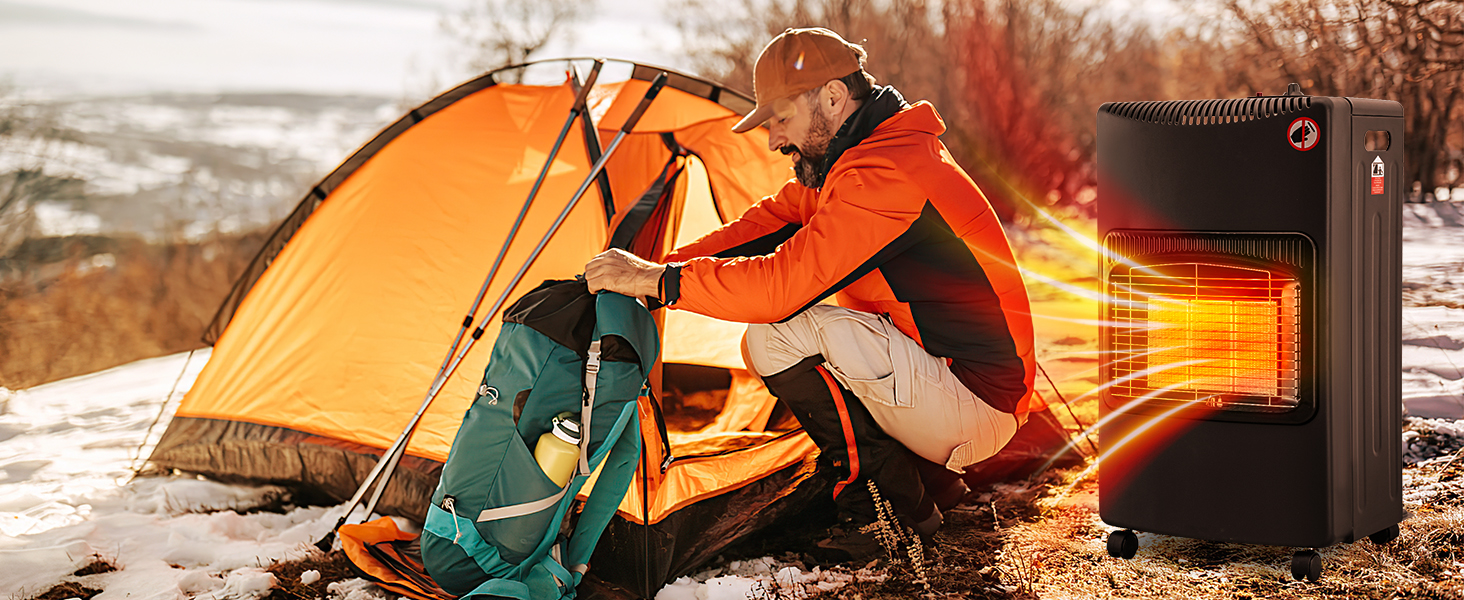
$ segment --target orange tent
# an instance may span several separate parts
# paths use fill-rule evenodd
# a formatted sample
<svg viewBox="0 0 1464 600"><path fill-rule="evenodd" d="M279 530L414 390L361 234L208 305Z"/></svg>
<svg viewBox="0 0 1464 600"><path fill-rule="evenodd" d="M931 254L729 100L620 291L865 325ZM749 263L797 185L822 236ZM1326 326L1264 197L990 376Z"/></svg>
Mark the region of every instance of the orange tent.
<svg viewBox="0 0 1464 600"><path fill-rule="evenodd" d="M334 503L348 499L418 408L567 116L578 84L564 76L568 62L560 59L498 70L474 79L408 112L316 185L273 235L230 294L206 335L214 353L151 456L153 464L233 481L280 483L301 491L296 501ZM771 396L745 370L738 347L743 327L680 311L662 311L664 389L641 407L645 462L601 544L607 555L591 564L647 575L626 583L648 593L782 514L775 508L817 496L809 482L813 445L792 420L775 415ZM738 136L729 129L753 105L748 97L708 81L670 71L668 83L510 295L514 299L543 280L572 278L594 254L613 244L654 260L737 216L791 177L786 158L768 150L765 129ZM586 176L661 68L610 62L589 97L589 111L574 124L486 296L498 297ZM423 418L377 510L420 520L460 422L482 375L499 322L496 318Z"/></svg>

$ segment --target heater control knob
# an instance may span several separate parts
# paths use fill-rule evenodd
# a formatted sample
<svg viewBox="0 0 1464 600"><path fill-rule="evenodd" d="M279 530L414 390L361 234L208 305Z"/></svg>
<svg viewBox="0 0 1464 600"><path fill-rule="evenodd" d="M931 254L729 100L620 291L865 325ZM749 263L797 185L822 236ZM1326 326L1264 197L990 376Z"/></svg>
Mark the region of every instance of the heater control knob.
<svg viewBox="0 0 1464 600"><path fill-rule="evenodd" d="M1120 530L1111 532L1108 537L1107 544L1107 548L1108 554L1112 557L1126 559L1130 559L1135 556L1139 546L1139 542L1136 534L1131 530Z"/></svg>
<svg viewBox="0 0 1464 600"><path fill-rule="evenodd" d="M1291 562L1291 572L1295 580L1307 579L1312 582L1319 581L1322 570L1322 561L1320 556L1317 552L1309 550L1295 552Z"/></svg>

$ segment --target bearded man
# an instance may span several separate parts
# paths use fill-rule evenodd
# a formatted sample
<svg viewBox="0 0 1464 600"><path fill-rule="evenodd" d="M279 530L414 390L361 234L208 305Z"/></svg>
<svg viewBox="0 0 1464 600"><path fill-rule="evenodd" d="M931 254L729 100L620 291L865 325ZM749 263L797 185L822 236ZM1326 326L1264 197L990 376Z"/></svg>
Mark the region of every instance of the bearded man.
<svg viewBox="0 0 1464 600"><path fill-rule="evenodd" d="M820 449L820 468L832 469L838 482L833 491L839 522L813 549L816 558L828 561L868 560L883 551L873 532L877 512L866 479L891 506L900 522L928 539L942 523L941 510L956 504L967 491L958 473L1001 450L1026 418L1034 378L1033 337L1028 298L1006 237L986 198L939 141L945 125L929 102L907 103L892 86L877 87L864 69L866 51L825 28L788 29L765 46L754 68L755 109L733 127L739 134L766 123L770 148L791 156L796 178L732 222L671 254L668 264L654 264L619 250L608 250L587 263L585 274L589 288L657 299L666 306L749 325L742 346L747 365L790 410Z"/></svg>

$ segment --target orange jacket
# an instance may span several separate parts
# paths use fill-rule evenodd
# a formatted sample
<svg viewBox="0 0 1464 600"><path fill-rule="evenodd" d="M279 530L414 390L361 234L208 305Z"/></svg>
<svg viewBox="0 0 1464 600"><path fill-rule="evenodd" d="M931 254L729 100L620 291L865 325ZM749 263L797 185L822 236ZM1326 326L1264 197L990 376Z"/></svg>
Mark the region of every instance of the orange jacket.
<svg viewBox="0 0 1464 600"><path fill-rule="evenodd" d="M931 355L946 358L956 376L982 399L1003 412L1026 414L1034 379L1033 332L1028 298L1004 232L984 195L953 159L938 138L946 128L932 105L921 101L883 120L866 138L836 158L821 189L811 189L793 180L735 220L672 253L667 261L683 261L674 307L729 321L756 323L783 321L834 293L839 306L888 315L900 330L919 342Z"/></svg>

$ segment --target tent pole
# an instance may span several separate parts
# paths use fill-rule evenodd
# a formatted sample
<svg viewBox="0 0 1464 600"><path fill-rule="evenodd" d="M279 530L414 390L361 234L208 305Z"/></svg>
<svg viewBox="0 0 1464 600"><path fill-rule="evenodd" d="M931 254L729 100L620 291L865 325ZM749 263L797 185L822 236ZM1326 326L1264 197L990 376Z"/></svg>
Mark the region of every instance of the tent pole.
<svg viewBox="0 0 1464 600"><path fill-rule="evenodd" d="M439 375L447 368L453 355L471 324L490 286L518 232L532 203L536 197L572 126L574 121L586 108L588 94L595 83L604 64L604 59L596 59L583 86L579 87L568 117L564 123L519 213L462 323L462 324L438 371ZM571 84L579 86L578 71L571 62Z"/></svg>
<svg viewBox="0 0 1464 600"><path fill-rule="evenodd" d="M666 82L667 77L664 72L656 77L646 94L573 196L503 292L479 323L468 342L460 348L450 364L438 374L421 406L396 441L381 458L348 504L335 526L315 545L323 551L328 551L333 544L335 532L346 520L373 484L385 488L396 463L395 455L404 453L405 447L427 409L485 330L488 324L501 308L507 298L542 252L544 248L615 152L622 140L634 127Z"/></svg>
<svg viewBox="0 0 1464 600"><path fill-rule="evenodd" d="M640 466L641 470L641 494L642 516L643 560L643 590L653 598L655 594L650 585L651 565L649 513L648 482L649 472L647 464L649 459L643 446L641 454Z"/></svg>
<svg viewBox="0 0 1464 600"><path fill-rule="evenodd" d="M587 98L604 64L604 59L595 59L592 69L581 87L577 68L570 62L570 83L578 88L569 115L563 125L519 213L462 323L434 379L446 371L465 334L471 326L474 318L509 249L517 235L528 212L555 160L574 122L587 107ZM376 485L364 511L369 515L376 507L385 490L386 485ZM384 469L384 473L393 473L404 452L398 451L390 456L390 461Z"/></svg>

